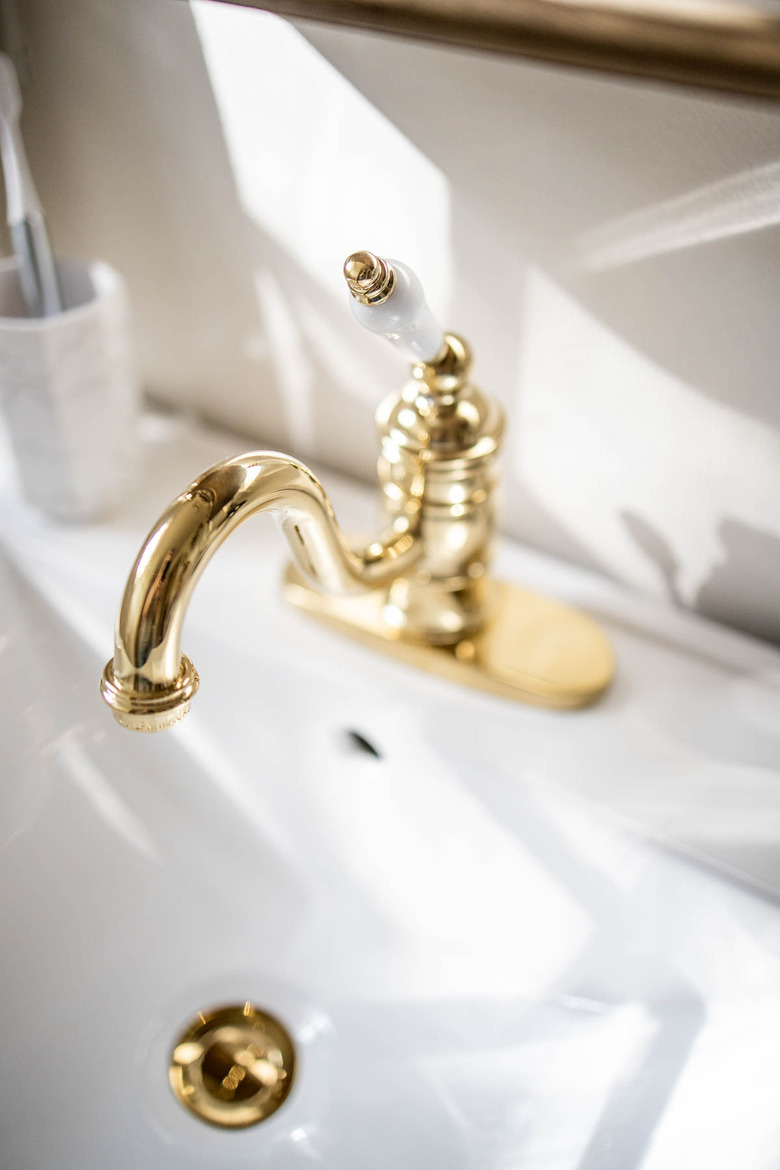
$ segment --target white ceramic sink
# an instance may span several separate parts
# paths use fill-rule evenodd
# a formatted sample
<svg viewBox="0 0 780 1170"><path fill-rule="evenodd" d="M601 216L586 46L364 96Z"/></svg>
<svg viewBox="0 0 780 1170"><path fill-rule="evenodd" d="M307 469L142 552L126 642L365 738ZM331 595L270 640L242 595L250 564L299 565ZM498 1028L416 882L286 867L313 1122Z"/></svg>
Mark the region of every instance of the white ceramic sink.
<svg viewBox="0 0 780 1170"><path fill-rule="evenodd" d="M613 637L620 664L619 681L601 706L577 714L545 712L462 691L347 643L280 603L277 589L285 552L272 524L253 520L221 549L195 592L183 641L203 679L189 719L170 733L139 737L116 727L96 691L124 579L142 537L168 498L211 461L241 449L242 440L160 418L147 422L146 469L133 504L111 524L78 530L49 526L6 491L0 563L0 689L4 765L0 801L0 937L2 941L0 1164L4 1170L106 1170L324 1166L339 1170L775 1170L780 1161L780 910L780 654L537 555L506 547L500 572L597 612ZM239 1133L214 1130L185 1113L167 1087L167 1061L175 1035L196 1010L248 998L282 1018L295 1037L301 1067L289 1100L269 1121ZM371 521L370 493L337 483L333 499L347 528ZM349 732L358 732L379 754L361 752Z"/></svg>

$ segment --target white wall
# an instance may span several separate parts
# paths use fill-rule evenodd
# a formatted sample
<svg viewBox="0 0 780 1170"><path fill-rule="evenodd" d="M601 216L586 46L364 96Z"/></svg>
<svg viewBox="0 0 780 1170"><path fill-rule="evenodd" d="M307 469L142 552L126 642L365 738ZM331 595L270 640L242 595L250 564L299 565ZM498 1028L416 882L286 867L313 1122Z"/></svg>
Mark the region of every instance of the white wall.
<svg viewBox="0 0 780 1170"><path fill-rule="evenodd" d="M368 477L374 460L373 407L403 376L394 354L358 332L347 311L339 263L349 251L365 246L407 260L418 269L440 314L475 345L477 379L502 399L511 420L506 456L505 528L517 536L766 637L780 638L780 106L683 92L311 25L299 30L263 13L204 2L192 9L171 0L27 0L23 12L33 74L24 114L34 168L61 252L104 255L127 275L133 296L143 375L149 391L295 452Z"/></svg>

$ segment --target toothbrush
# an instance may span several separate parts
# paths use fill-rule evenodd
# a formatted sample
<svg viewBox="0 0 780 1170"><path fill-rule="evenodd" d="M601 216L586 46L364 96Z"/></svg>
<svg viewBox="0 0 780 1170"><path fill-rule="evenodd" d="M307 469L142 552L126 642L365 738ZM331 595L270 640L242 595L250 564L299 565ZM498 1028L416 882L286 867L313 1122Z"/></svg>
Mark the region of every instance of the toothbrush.
<svg viewBox="0 0 780 1170"><path fill-rule="evenodd" d="M10 58L0 51L0 152L5 180L7 216L13 248L18 264L21 287L29 317L45 317L61 312L62 306L54 262L41 206L30 172L18 122L22 104L17 76Z"/></svg>

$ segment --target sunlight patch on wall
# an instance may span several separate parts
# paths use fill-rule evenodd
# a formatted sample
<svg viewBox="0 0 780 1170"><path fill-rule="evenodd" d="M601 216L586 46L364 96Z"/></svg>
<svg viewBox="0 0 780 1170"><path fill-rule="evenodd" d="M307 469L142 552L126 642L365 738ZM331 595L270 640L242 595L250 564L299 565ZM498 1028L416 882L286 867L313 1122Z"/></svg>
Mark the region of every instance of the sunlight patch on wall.
<svg viewBox="0 0 780 1170"><path fill-rule="evenodd" d="M670 374L609 330L539 269L531 268L526 279L523 340L513 455L517 471L552 514L613 573L656 592L661 581L684 602L691 604L723 554L719 528L726 517L780 537L780 437L771 428L712 399Z"/></svg>
<svg viewBox="0 0 780 1170"><path fill-rule="evenodd" d="M443 174L385 117L285 20L259 11L195 0L192 7L243 206L262 231L273 237L301 273L331 293L344 295L340 268L349 252L365 247L404 260L424 272L429 299L437 312L446 313L449 284L449 190Z"/></svg>
<svg viewBox="0 0 780 1170"><path fill-rule="evenodd" d="M635 212L596 229L581 240L577 247L579 262L584 269L594 271L613 269L659 255L663 255L723 239L747 234L780 224L780 163L773 162L717 181L669 200Z"/></svg>

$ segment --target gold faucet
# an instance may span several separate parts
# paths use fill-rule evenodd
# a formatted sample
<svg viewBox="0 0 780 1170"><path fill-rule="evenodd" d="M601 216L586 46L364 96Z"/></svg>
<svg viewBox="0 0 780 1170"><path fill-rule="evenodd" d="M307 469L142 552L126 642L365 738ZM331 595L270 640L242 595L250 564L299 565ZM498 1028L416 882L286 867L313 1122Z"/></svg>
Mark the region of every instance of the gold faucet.
<svg viewBox="0 0 780 1170"><path fill-rule="evenodd" d="M611 650L599 627L584 615L552 601L490 579L488 572L495 524L495 465L504 427L502 408L470 383L471 350L458 335L441 332L430 313L416 277L405 265L362 252L351 255L343 267L356 316L366 327L387 337L413 360L411 383L380 406L377 416L380 439L378 477L387 530L359 551L345 539L320 481L298 460L278 452L256 451L220 462L205 472L168 506L145 540L127 582L116 625L114 656L103 672L100 691L120 725L138 731L157 731L175 724L186 714L198 685L198 675L179 645L188 603L201 572L223 540L244 520L257 512L271 512L286 538L292 558L283 589L288 601L379 649L465 684L553 707L577 707L596 699L607 687L615 670Z"/></svg>

